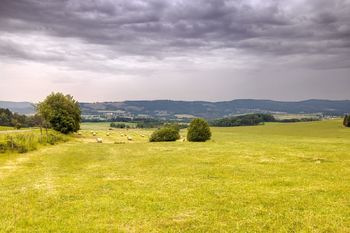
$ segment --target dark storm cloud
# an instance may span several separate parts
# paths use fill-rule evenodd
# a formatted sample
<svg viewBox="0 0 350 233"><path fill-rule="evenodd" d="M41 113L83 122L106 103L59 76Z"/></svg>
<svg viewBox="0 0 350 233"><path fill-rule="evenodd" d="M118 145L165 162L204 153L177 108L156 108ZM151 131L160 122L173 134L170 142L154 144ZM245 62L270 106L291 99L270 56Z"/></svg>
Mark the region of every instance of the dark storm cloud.
<svg viewBox="0 0 350 233"><path fill-rule="evenodd" d="M240 0L228 1L222 0L200 1L176 1L153 0L149 1L75 0L15 0L2 0L0 6L0 32L11 35L42 34L58 39L71 38L78 39L87 44L104 46L111 52L106 55L111 57L128 55L151 56L160 58L176 56L195 56L199 52L209 53L217 50L228 49L238 50L254 56L272 56L307 55L329 56L329 59L320 59L320 63L335 63L342 60L343 66L349 66L350 46L350 0L340 0L328 1L324 0L296 1L246 1ZM47 49L41 46L42 55L32 51L21 51L22 47L13 44L8 47L3 41L7 38L2 38L1 55L9 57L38 60L65 60L65 54L44 55Z"/></svg>

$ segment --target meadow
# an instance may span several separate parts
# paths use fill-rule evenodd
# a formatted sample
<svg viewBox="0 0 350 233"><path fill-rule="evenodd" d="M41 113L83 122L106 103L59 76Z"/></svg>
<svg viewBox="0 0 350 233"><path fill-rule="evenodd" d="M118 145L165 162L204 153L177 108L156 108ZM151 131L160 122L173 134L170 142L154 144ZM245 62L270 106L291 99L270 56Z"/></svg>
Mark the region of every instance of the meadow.
<svg viewBox="0 0 350 233"><path fill-rule="evenodd" d="M41 147L49 145L53 145L58 143L68 141L69 137L50 129L46 131L44 129L41 131L37 128L28 128L20 130L14 129L9 127L7 128L4 127L2 131L0 131L0 155L4 153L11 153L15 152L24 153L35 150Z"/></svg>
<svg viewBox="0 0 350 233"><path fill-rule="evenodd" d="M15 129L12 127L4 126L0 126L0 131L4 131L13 130Z"/></svg>
<svg viewBox="0 0 350 233"><path fill-rule="evenodd" d="M110 122L86 122L81 125L81 129L84 130L105 130L110 127ZM113 123L120 124L124 124L129 126L130 127L135 127L136 125L136 123L126 122L115 122Z"/></svg>
<svg viewBox="0 0 350 233"><path fill-rule="evenodd" d="M350 130L342 126L340 119L326 121L282 124L274 123L250 127L220 128L212 128L212 140L202 143L178 142L148 143L148 137L153 130L128 129L118 129L108 130L108 124L83 124L80 135L76 134L67 142L56 145L42 147L35 151L23 154L12 153L0 154L0 232L350 232ZM103 138L103 143L96 143L96 137ZM128 141L127 136L131 136L134 140ZM186 130L181 130L182 135L186 135ZM97 136L93 136L91 131L95 131Z"/></svg>

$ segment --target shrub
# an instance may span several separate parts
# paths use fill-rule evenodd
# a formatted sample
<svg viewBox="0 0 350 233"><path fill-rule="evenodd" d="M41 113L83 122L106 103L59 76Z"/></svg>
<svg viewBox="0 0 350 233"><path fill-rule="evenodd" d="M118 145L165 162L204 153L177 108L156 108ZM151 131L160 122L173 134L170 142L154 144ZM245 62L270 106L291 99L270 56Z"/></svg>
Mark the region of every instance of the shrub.
<svg viewBox="0 0 350 233"><path fill-rule="evenodd" d="M175 123L165 123L163 126L163 128L169 128L173 129L179 133L180 131L180 125Z"/></svg>
<svg viewBox="0 0 350 233"><path fill-rule="evenodd" d="M6 143L0 142L0 153L5 153L7 149L7 147Z"/></svg>
<svg viewBox="0 0 350 233"><path fill-rule="evenodd" d="M35 138L34 135L30 134L17 134L19 135L10 136L12 135L7 135L6 140L7 146L7 150L12 151L16 151L20 153L25 153L29 151L35 150L37 147L37 142L33 139Z"/></svg>
<svg viewBox="0 0 350 233"><path fill-rule="evenodd" d="M170 141L175 141L179 139L180 137L179 130L178 130L173 127L163 127L153 132L149 140L151 141L149 142L153 142Z"/></svg>
<svg viewBox="0 0 350 233"><path fill-rule="evenodd" d="M346 127L350 127L350 115L345 115L343 122L343 125Z"/></svg>
<svg viewBox="0 0 350 233"><path fill-rule="evenodd" d="M189 126L187 135L187 139L188 141L197 142L202 142L210 139L211 137L211 133L210 128L208 124L205 120L198 118L193 120L192 120Z"/></svg>
<svg viewBox="0 0 350 233"><path fill-rule="evenodd" d="M49 133L47 136L46 140L48 144L53 145L57 143L57 142L64 141L62 142L66 141L65 137L63 135L56 133L57 134L53 133Z"/></svg>
<svg viewBox="0 0 350 233"><path fill-rule="evenodd" d="M17 130L21 129L22 125L20 123L16 123L15 126L15 127Z"/></svg>
<svg viewBox="0 0 350 233"><path fill-rule="evenodd" d="M0 138L0 153L11 152L25 153L31 151L36 150L39 144L50 144L52 145L63 141L63 142L68 140L67 136L55 131L50 131L49 133L41 136L37 134L29 133L18 133L6 135Z"/></svg>

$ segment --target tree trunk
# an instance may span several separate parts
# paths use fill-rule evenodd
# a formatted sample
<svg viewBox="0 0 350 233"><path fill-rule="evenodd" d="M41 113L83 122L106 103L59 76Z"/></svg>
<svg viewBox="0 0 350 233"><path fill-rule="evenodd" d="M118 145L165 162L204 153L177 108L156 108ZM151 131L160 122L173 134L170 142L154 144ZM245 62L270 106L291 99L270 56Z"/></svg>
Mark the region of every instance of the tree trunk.
<svg viewBox="0 0 350 233"><path fill-rule="evenodd" d="M42 125L40 125L40 143L44 142L42 140L43 134L42 129Z"/></svg>
<svg viewBox="0 0 350 233"><path fill-rule="evenodd" d="M48 142L48 130L47 126L45 127L46 131L46 142Z"/></svg>

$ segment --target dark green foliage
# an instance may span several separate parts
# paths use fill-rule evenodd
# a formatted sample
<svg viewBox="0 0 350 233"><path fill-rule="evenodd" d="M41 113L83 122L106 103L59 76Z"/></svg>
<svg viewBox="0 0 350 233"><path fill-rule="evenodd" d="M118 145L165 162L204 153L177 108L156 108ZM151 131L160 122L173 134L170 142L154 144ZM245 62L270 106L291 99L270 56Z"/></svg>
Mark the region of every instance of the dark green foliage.
<svg viewBox="0 0 350 233"><path fill-rule="evenodd" d="M136 128L158 128L162 126L163 122L163 121L157 119L151 118L144 119L140 118L136 118L132 121L136 123Z"/></svg>
<svg viewBox="0 0 350 233"><path fill-rule="evenodd" d="M19 129L23 127L29 127L38 126L36 119L36 116L29 116L21 115L16 113L12 113L9 109L4 109L0 108L0 125L3 126L7 126L14 127L17 129Z"/></svg>
<svg viewBox="0 0 350 233"><path fill-rule="evenodd" d="M175 123L166 123L162 126L165 128L171 128L178 132L179 134L181 127L179 124Z"/></svg>
<svg viewBox="0 0 350 233"><path fill-rule="evenodd" d="M22 128L22 124L18 122L17 122L14 127L18 130Z"/></svg>
<svg viewBox="0 0 350 233"><path fill-rule="evenodd" d="M48 144L53 145L59 142L63 142L67 141L67 137L66 139L62 134L56 133L49 133L46 140Z"/></svg>
<svg viewBox="0 0 350 233"><path fill-rule="evenodd" d="M321 119L315 118L293 118L289 119L286 119L276 120L276 122L285 123L289 123L304 122L318 121Z"/></svg>
<svg viewBox="0 0 350 233"><path fill-rule="evenodd" d="M272 114L249 114L227 118L219 119L212 121L211 124L212 126L221 127L243 126L247 126L258 125L264 122L272 122L276 121Z"/></svg>
<svg viewBox="0 0 350 233"><path fill-rule="evenodd" d="M110 127L115 128L122 128L120 129L126 128L130 128L130 126L124 123L118 123L112 122L110 125Z"/></svg>
<svg viewBox="0 0 350 233"><path fill-rule="evenodd" d="M37 147L37 143L35 139L34 135L30 134L22 135L24 134L20 134L16 135L8 135L6 138L6 148L3 149L10 151L15 151L19 153L25 153L29 151L35 150Z"/></svg>
<svg viewBox="0 0 350 233"><path fill-rule="evenodd" d="M40 135L34 136L36 135L31 133L17 134L13 134L7 135L5 136L3 141L0 142L0 153L11 152L25 153L37 149L38 145L41 144L45 145L46 144L51 144L51 145L55 144L59 142L64 142L68 140L68 138L64 136L64 135L57 132L50 131L49 133L42 136L42 138L38 136Z"/></svg>
<svg viewBox="0 0 350 233"><path fill-rule="evenodd" d="M343 122L343 125L346 127L350 127L350 115L345 115Z"/></svg>
<svg viewBox="0 0 350 233"><path fill-rule="evenodd" d="M66 134L73 132L77 132L80 128L80 124L81 118L80 113L80 108L78 102L74 100L72 96L68 95L64 95L61 93L53 93L47 97L43 102L39 103L38 108L39 113L45 121L47 123L55 130L60 132Z"/></svg>
<svg viewBox="0 0 350 233"><path fill-rule="evenodd" d="M171 141L175 141L179 139L180 139L179 129L177 129L174 127L163 127L153 132L149 140L150 142L154 142Z"/></svg>
<svg viewBox="0 0 350 233"><path fill-rule="evenodd" d="M7 144L3 142L0 142L0 153L5 153L7 149Z"/></svg>
<svg viewBox="0 0 350 233"><path fill-rule="evenodd" d="M209 140L211 137L211 133L209 125L206 121L200 118L199 118L192 120L189 126L187 136L187 140L190 141L197 142L201 142Z"/></svg>
<svg viewBox="0 0 350 233"><path fill-rule="evenodd" d="M273 115L269 114L259 113L255 113L257 114L249 114L243 115L227 118L219 119L211 121L210 124L213 126L220 127L224 127L245 126L252 126L262 124L265 122L277 122L286 123L303 122L318 121L321 119L317 118L301 118L283 119L279 120L275 119Z"/></svg>

